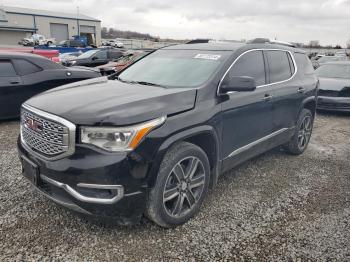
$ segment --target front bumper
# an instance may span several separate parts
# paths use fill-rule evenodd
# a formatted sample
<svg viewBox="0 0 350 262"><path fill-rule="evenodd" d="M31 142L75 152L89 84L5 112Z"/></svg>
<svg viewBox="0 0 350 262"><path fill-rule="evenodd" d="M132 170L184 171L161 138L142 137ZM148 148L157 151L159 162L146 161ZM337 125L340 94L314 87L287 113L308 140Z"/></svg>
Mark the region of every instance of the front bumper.
<svg viewBox="0 0 350 262"><path fill-rule="evenodd" d="M346 112L350 112L350 97L331 97L319 96L318 99L317 109L322 110L333 111Z"/></svg>
<svg viewBox="0 0 350 262"><path fill-rule="evenodd" d="M23 173L29 172L27 164L23 164L24 160L32 166L37 167L37 178L34 184L37 190L38 190L47 197L60 205L98 220L111 221L123 224L134 224L140 221L145 209L147 187L144 181L145 174L136 171L133 169L142 170L139 166L143 164L133 159L132 155L123 152L114 154L99 152L87 147L77 145L75 154L69 157L54 161L47 161L29 153L22 145L19 138L18 143L19 156L22 161Z"/></svg>

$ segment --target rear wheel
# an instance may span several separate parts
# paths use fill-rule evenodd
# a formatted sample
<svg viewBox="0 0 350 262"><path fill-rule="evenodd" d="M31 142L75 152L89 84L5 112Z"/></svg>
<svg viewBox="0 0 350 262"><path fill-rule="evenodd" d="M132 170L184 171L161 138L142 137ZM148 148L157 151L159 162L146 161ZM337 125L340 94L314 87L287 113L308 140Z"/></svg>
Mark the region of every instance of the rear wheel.
<svg viewBox="0 0 350 262"><path fill-rule="evenodd" d="M172 227L186 222L197 213L207 193L209 184L210 174L209 162L207 156L203 150L197 146L186 142L182 142L171 149L165 156L160 167L156 183L149 195L146 213L147 217L159 225L165 227Z"/></svg>
<svg viewBox="0 0 350 262"><path fill-rule="evenodd" d="M289 143L285 145L285 148L288 153L296 155L302 154L306 149L310 140L312 132L314 119L313 120L313 115L310 110L304 108L301 112L299 116L294 135L293 136Z"/></svg>

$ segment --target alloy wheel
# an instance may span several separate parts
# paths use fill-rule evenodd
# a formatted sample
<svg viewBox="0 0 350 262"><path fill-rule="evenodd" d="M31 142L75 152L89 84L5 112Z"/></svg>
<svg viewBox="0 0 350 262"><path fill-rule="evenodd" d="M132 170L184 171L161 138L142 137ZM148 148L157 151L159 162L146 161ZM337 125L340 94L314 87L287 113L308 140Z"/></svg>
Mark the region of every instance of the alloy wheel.
<svg viewBox="0 0 350 262"><path fill-rule="evenodd" d="M173 168L169 174L167 178L163 192L163 204L166 211L169 216L178 218L184 216L194 208L196 204L199 200L202 194L204 189L206 176L204 166L201 160L197 157L191 156L192 157L187 157L179 161Z"/></svg>
<svg viewBox="0 0 350 262"><path fill-rule="evenodd" d="M310 139L312 130L312 121L311 116L307 115L309 116L305 116L300 127L298 134L298 145L299 149L303 150L307 145Z"/></svg>

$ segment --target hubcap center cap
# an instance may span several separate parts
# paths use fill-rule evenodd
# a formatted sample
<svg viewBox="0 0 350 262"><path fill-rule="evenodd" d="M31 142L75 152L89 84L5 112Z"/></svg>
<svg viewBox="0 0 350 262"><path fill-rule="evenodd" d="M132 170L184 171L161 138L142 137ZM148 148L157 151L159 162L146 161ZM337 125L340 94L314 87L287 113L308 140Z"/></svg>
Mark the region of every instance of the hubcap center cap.
<svg viewBox="0 0 350 262"><path fill-rule="evenodd" d="M184 192L187 188L187 184L184 180L181 184L181 188Z"/></svg>

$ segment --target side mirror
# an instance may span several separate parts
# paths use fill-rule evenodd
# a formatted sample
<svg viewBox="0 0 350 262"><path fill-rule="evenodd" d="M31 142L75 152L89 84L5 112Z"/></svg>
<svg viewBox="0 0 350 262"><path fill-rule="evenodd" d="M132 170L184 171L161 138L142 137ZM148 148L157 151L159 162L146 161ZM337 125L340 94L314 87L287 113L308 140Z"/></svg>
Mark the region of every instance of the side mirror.
<svg viewBox="0 0 350 262"><path fill-rule="evenodd" d="M229 92L235 91L242 92L254 91L256 88L256 84L254 78L245 76L241 76L239 77L231 77L223 81L221 85L219 90L221 94L225 94Z"/></svg>

